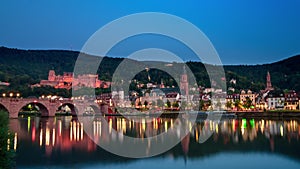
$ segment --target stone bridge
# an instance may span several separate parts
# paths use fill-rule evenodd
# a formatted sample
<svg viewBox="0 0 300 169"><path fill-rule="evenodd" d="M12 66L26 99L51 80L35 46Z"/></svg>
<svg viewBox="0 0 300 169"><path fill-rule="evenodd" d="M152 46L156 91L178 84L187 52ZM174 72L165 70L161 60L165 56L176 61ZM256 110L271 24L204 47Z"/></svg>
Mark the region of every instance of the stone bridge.
<svg viewBox="0 0 300 169"><path fill-rule="evenodd" d="M55 116L55 114L59 109L62 106L69 105L67 106L71 109L72 115L82 115L87 107L92 107L92 108L96 114L105 113L107 113L109 108L108 108L107 104L101 104L101 106L94 101L96 100L72 100L67 98L60 100L43 99L25 98L0 98L0 109L4 109L5 110L9 113L9 117L12 118L17 118L19 113L25 105L32 104L38 106L40 110L42 116Z"/></svg>

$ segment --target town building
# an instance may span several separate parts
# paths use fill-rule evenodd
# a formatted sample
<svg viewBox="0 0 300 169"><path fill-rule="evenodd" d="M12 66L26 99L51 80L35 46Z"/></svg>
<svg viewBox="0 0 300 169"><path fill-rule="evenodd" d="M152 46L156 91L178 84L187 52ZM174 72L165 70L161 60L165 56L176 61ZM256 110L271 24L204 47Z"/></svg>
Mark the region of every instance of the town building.
<svg viewBox="0 0 300 169"><path fill-rule="evenodd" d="M0 81L0 86L9 86L10 84L11 83L5 82Z"/></svg>
<svg viewBox="0 0 300 169"><path fill-rule="evenodd" d="M283 92L277 91L271 91L268 95L267 97L268 109L272 110L277 109L283 109L284 107L285 100L285 96L284 96Z"/></svg>
<svg viewBox="0 0 300 169"><path fill-rule="evenodd" d="M254 104L255 106L255 101L256 95L250 90L249 89L246 93L245 90L242 90L240 96L240 101L243 103L245 103L247 100L248 97L251 101L253 106Z"/></svg>
<svg viewBox="0 0 300 169"><path fill-rule="evenodd" d="M214 93L212 96L211 102L212 100L211 105L213 110L218 110L218 111L222 110L226 110L226 93Z"/></svg>
<svg viewBox="0 0 300 169"><path fill-rule="evenodd" d="M234 102L239 101L240 98L240 94L228 94L226 97L226 102L236 103Z"/></svg>
<svg viewBox="0 0 300 169"><path fill-rule="evenodd" d="M284 94L285 100L284 110L285 109L290 110L294 110L298 109L299 101L297 93L293 90L291 90L289 91Z"/></svg>

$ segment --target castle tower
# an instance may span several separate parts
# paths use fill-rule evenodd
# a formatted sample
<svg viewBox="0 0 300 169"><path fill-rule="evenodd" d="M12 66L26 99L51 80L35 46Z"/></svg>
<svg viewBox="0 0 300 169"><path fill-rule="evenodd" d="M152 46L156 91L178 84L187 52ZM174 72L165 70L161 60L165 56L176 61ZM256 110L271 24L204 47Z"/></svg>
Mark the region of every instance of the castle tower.
<svg viewBox="0 0 300 169"><path fill-rule="evenodd" d="M271 77L269 71L267 72L266 81L266 90L273 90L273 88L271 82Z"/></svg>
<svg viewBox="0 0 300 169"><path fill-rule="evenodd" d="M55 76L56 78L55 71L54 70L50 70L48 76L48 81L55 81Z"/></svg>
<svg viewBox="0 0 300 169"><path fill-rule="evenodd" d="M180 94L188 96L189 92L188 86L188 82L186 70L185 66L184 64L183 70L183 74L181 75L180 84L180 90L182 93Z"/></svg>

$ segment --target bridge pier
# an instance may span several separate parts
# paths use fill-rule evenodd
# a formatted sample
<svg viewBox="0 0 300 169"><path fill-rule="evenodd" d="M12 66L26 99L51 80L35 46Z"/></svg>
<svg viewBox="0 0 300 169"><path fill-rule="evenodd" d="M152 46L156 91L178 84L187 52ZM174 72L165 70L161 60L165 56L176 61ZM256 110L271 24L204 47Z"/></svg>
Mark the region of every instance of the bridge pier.
<svg viewBox="0 0 300 169"><path fill-rule="evenodd" d="M55 114L57 110L56 106L52 105L48 107L48 116L51 117L55 116Z"/></svg>
<svg viewBox="0 0 300 169"><path fill-rule="evenodd" d="M18 114L20 109L19 108L17 102L11 102L11 105L10 103L7 107L6 105L8 112L9 110L9 118L18 118Z"/></svg>

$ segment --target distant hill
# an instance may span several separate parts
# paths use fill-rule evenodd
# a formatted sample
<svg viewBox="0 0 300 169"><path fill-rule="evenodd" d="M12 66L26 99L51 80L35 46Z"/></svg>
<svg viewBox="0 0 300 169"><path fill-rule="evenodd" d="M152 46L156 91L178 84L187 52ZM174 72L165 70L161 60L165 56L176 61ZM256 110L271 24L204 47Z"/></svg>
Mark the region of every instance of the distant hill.
<svg viewBox="0 0 300 169"><path fill-rule="evenodd" d="M0 81L8 82L12 83L8 90L21 90L28 87L28 85L37 83L42 79L46 79L48 75L48 72L51 68L55 70L57 74L61 74L64 72L72 72L74 67L75 62L78 56L79 52L74 51L54 50L27 50L13 49L4 47L0 47ZM244 65L232 66L228 65L224 66L226 77L228 87L233 87L237 89L250 89L254 91L258 91L265 88L265 83L267 71L269 71L271 75L272 84L275 88L282 89L294 89L300 92L300 55L299 55L277 62L271 64L255 65ZM99 78L103 80L110 80L116 68L123 59L121 58L112 58L104 57L104 59L98 70ZM194 73L198 82L202 86L209 87L210 84L203 64L198 62L187 62L187 64ZM168 75L163 74L156 70L149 72L154 81L161 81L159 79ZM142 79L148 76L146 72L143 72L136 77ZM236 79L236 84L228 83L232 79ZM171 81L168 81L169 85L173 85Z"/></svg>

